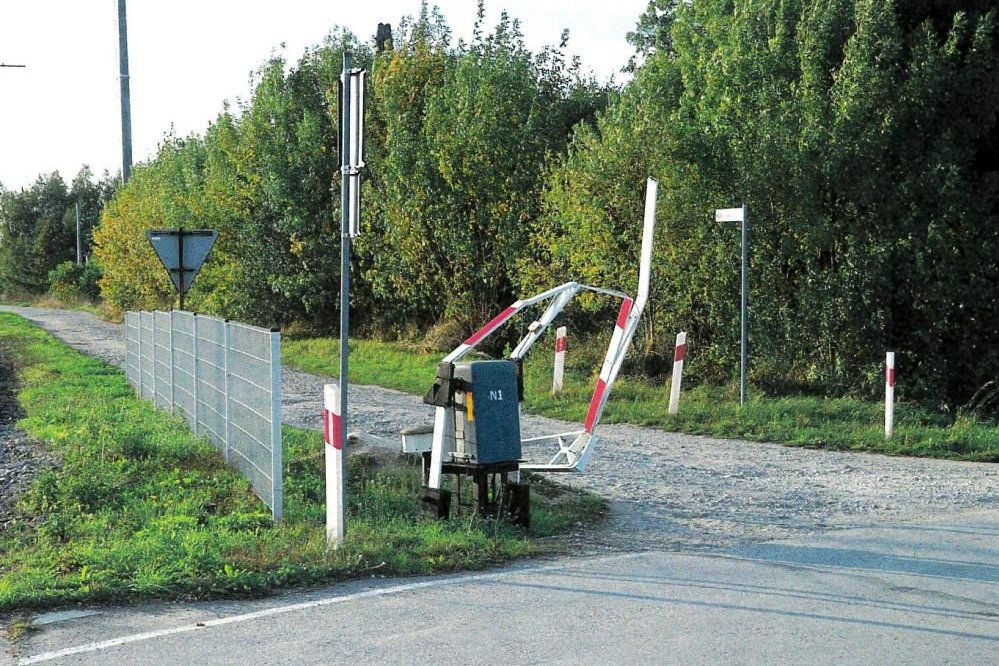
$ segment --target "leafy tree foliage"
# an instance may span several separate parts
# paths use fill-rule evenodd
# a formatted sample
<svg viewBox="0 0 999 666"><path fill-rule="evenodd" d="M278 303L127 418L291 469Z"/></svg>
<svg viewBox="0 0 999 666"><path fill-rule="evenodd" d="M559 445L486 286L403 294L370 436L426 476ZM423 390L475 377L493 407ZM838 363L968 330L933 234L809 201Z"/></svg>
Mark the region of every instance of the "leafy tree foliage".
<svg viewBox="0 0 999 666"><path fill-rule="evenodd" d="M675 331L685 329L698 350L689 367L696 380L727 381L738 369L739 233L733 225L715 224L712 209L747 204L750 209L752 378L759 386L845 392L878 389L884 350L898 350L908 393L954 409L994 379L999 365L999 305L993 295L999 271L999 53L992 0L652 0L629 37L636 50L630 83L618 90L599 86L563 55L563 45L533 54L526 49L517 23L506 16L489 32L478 22L472 42L454 44L445 20L425 3L417 20L404 22L372 53L348 34L335 35L293 64L274 57L255 76L253 94L234 111L226 109L201 137L170 138L107 207L96 237L104 273L102 292L113 308L169 306L175 296L142 233L152 226L206 226L220 229L220 243L189 301L199 309L269 325L296 321L327 329L335 327L339 273L339 191L335 96L344 48L370 75L363 234L354 247L354 318L370 332L391 332L445 323L460 334L492 315L523 290L531 291L572 279L634 291L646 175L660 179L660 221L654 285L641 347L649 370L668 368L668 343ZM17 272L26 283L40 281L63 256L30 259L37 237L43 247L59 247L66 207L42 205L68 197L64 186L38 184L33 204L4 196L5 227L0 249L37 266ZM597 297L582 302L576 326L584 328L609 306Z"/></svg>
<svg viewBox="0 0 999 666"><path fill-rule="evenodd" d="M16 293L39 294L45 292L49 285L48 274L62 261L76 260L76 203L80 204L83 254L89 255L92 242L92 231L101 209L114 190L114 183L107 173L102 180L95 182L89 169L84 167L68 188L58 172L41 176L29 187L17 192L0 189L0 293Z"/></svg>
<svg viewBox="0 0 999 666"><path fill-rule="evenodd" d="M170 308L175 300L174 286L147 240L146 230L159 228L200 227L205 154L204 143L196 137L185 139L169 137L163 142L156 160L136 166L127 185L119 189L104 210L101 226L95 232L96 254L105 271L100 283L102 295L112 312L118 314L129 308L141 309Z"/></svg>
<svg viewBox="0 0 999 666"><path fill-rule="evenodd" d="M627 34L627 39L630 44L635 47L635 54L630 58L625 71L634 73L639 68L641 63L658 53L670 53L673 49L671 30L680 0L649 0L648 6L639 19L635 30Z"/></svg>
<svg viewBox="0 0 999 666"><path fill-rule="evenodd" d="M60 264L50 271L48 278L49 284L49 292L56 297L64 300L85 299L95 303L100 297L100 290L98 282L101 276L101 271L96 262L90 262L86 264L78 264L74 261L68 261Z"/></svg>
<svg viewBox="0 0 999 666"><path fill-rule="evenodd" d="M916 393L954 408L996 375L999 316L994 300L999 200L995 159L999 78L994 12L946 10L942 2L895 6L890 0L769 0L742 2L705 0L677 7L671 32L672 51L653 54L615 105L600 117L596 132L580 133L555 175L546 200L546 233L535 242L559 266L610 284L631 281L639 234L617 225L637 225L641 215L638 193L607 202L608 194L623 190L635 174L603 167L625 156L662 179L662 226L653 323L667 332L686 328L699 347L699 374L723 380L738 366L738 234L711 221L711 209L748 202L752 222L751 293L755 380L769 386L808 385L847 391L866 376L869 390L878 386L884 349L898 349ZM587 261L590 247L599 248L598 270Z"/></svg>
<svg viewBox="0 0 999 666"><path fill-rule="evenodd" d="M404 26L395 48L377 58L374 94L377 134L385 143L372 160L379 220L372 240L358 243L369 268L364 275L387 310L400 313L402 321L431 322L441 318L467 329L495 313L497 306L513 299L519 260L526 250L530 229L538 215L547 156L563 151L575 123L591 116L606 98L600 87L580 74L578 63L567 63L560 49L548 49L535 56L525 48L518 23L504 14L492 33L482 32L482 5L472 44L449 49L449 32L439 18L425 12L413 27Z"/></svg>
<svg viewBox="0 0 999 666"><path fill-rule="evenodd" d="M214 228L220 231L219 243L190 295L190 307L268 325L305 320L329 327L336 304L339 273L339 225L333 226L340 192L334 177L337 167L336 132L331 111L345 46L352 48L361 67L367 51L356 46L349 35L341 35L308 52L290 69L282 58L271 59L255 76L255 90L238 117L226 109L203 137L167 138L154 160L137 167L130 182L108 207L99 236L102 260L107 268L102 284L103 295L115 313L131 308L169 307L175 299L172 285L145 239L145 231L151 228Z"/></svg>

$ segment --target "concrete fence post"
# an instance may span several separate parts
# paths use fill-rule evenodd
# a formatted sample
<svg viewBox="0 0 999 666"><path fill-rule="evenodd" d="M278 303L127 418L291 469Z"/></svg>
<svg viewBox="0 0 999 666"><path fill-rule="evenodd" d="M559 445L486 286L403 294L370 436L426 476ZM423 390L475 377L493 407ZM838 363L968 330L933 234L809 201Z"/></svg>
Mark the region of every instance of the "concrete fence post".
<svg viewBox="0 0 999 666"><path fill-rule="evenodd" d="M271 444L272 452L271 495L273 504L272 509L275 522L283 518L283 479L282 456L282 430L281 407L282 386L281 337L279 330L273 328L270 333L271 403L270 417L271 423Z"/></svg>
<svg viewBox="0 0 999 666"><path fill-rule="evenodd" d="M137 313L138 321L138 332L136 341L137 347L138 380L138 394L140 399L143 397L143 385L144 379L143 374L142 351L142 322L141 311Z"/></svg>
<svg viewBox="0 0 999 666"><path fill-rule="evenodd" d="M169 313L169 325L170 327L168 340L169 348L169 356L170 360L169 367L170 393L170 410L172 415L176 415L175 367L175 346L174 342L175 320L175 312L172 308Z"/></svg>
<svg viewBox="0 0 999 666"><path fill-rule="evenodd" d="M230 340L230 324L228 319L223 322L223 344L224 352L223 356L224 376L224 391L223 389L225 403L224 450L225 463L230 464L230 459L232 444L231 412L230 395L231 392L230 381L231 372L230 367L230 349L231 345Z"/></svg>
<svg viewBox="0 0 999 666"><path fill-rule="evenodd" d="M157 360L157 319L155 315L155 311L151 311L152 327L152 342L151 346L152 364L152 398L154 406L158 406L157 403L158 395L157 391L158 377L159 372Z"/></svg>
<svg viewBox="0 0 999 666"><path fill-rule="evenodd" d="M193 387L192 391L194 404L193 409L194 433L196 437L200 436L200 407L199 386L200 380L199 367L199 339L198 318L196 314L192 314L192 335L193 377L192 381Z"/></svg>

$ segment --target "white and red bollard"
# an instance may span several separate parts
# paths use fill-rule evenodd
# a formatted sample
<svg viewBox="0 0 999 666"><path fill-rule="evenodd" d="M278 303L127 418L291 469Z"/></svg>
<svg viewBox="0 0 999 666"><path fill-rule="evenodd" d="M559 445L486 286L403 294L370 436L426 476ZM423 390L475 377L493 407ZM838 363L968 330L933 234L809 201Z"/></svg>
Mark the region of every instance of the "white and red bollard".
<svg viewBox="0 0 999 666"><path fill-rule="evenodd" d="M341 416L339 412L339 389L337 384L325 384L324 389L324 424L326 483L326 535L328 543L335 546L343 543L346 529L346 500L344 450L344 439Z"/></svg>
<svg viewBox="0 0 999 666"><path fill-rule="evenodd" d="M895 372L895 352L886 352L885 417L885 439L891 439L893 435L894 405L894 394L896 377Z"/></svg>
<svg viewBox="0 0 999 666"><path fill-rule="evenodd" d="M671 386L669 408L669 415L675 415L678 413L678 408L681 386L683 366L686 353L686 332L679 332L676 338L672 379Z"/></svg>
<svg viewBox="0 0 999 666"><path fill-rule="evenodd" d="M565 362L565 356L567 349L567 327L558 327L556 334L553 385L552 394L557 394L561 393L563 389Z"/></svg>

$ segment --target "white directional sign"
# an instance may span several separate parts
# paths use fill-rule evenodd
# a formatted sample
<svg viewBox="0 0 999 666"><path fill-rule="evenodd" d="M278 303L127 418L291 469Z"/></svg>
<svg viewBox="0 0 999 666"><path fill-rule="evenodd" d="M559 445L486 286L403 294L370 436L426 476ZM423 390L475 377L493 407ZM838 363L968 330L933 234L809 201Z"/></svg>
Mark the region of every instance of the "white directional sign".
<svg viewBox="0 0 999 666"><path fill-rule="evenodd" d="M720 209L716 209L716 222L744 222L744 210L743 206L738 208Z"/></svg>
<svg viewBox="0 0 999 666"><path fill-rule="evenodd" d="M151 230L146 233L150 243L169 274L178 293L182 296L190 289L197 275L208 256L218 236L216 230L191 230L180 228L176 229Z"/></svg>

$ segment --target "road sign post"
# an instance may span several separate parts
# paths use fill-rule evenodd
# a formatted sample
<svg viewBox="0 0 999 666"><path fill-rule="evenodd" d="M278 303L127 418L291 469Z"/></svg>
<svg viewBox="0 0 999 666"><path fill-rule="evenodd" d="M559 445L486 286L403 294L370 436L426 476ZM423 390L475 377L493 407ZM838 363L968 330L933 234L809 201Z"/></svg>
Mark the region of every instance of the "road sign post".
<svg viewBox="0 0 999 666"><path fill-rule="evenodd" d="M352 238L360 234L360 220L361 190L360 169L364 166L363 155L364 89L365 71L352 69L352 53L344 51L340 91L340 105L341 196L342 210L341 241L340 355L340 369L337 401L338 422L342 431L347 433L348 421L349 329L350 259ZM341 514L337 529L327 531L327 541L334 545L342 542L346 531L345 502L341 502L339 510ZM339 476L341 492L347 487L347 466L342 464L336 472ZM327 483L327 505L328 517L330 510L330 482L328 478ZM343 455L342 444L338 454Z"/></svg>
<svg viewBox="0 0 999 666"><path fill-rule="evenodd" d="M153 230L147 232L148 239L161 262L168 272L179 295L179 309L184 310L184 298L210 253L218 237L217 230L192 230L181 228Z"/></svg>
<svg viewBox="0 0 999 666"><path fill-rule="evenodd" d="M749 291L748 268L749 224L746 204L739 208L723 209L716 209L715 222L741 222L742 239L741 256L741 316L740 405L744 405L748 397L748 375L749 353L748 328L748 295Z"/></svg>

